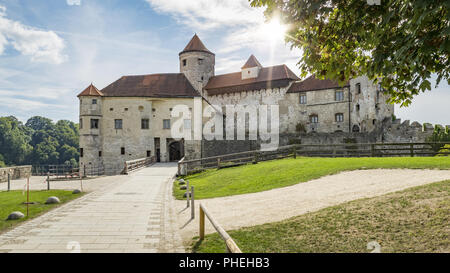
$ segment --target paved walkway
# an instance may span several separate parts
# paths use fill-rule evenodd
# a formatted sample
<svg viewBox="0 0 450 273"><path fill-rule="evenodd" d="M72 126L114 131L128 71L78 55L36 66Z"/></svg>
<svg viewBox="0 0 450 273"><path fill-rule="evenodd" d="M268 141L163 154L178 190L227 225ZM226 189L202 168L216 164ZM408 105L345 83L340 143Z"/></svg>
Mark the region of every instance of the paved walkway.
<svg viewBox="0 0 450 273"><path fill-rule="evenodd" d="M99 183L102 187L91 186L92 192L82 197L23 224L8 232L0 235L0 252L75 252L79 251L84 252L184 252L176 223L176 214L174 210L172 194L172 179L177 170L176 164L159 163L126 176L117 176L100 178ZM86 186L90 184L95 185L95 180L87 180ZM64 182L56 182L68 186Z"/></svg>
<svg viewBox="0 0 450 273"><path fill-rule="evenodd" d="M311 181L290 186L256 193L238 195L226 197L196 200L196 213L198 214L199 204L203 203L214 218L226 230L230 230L272 222L282 221L291 217L319 210L323 208L358 199L373 197L396 191L402 190L407 188L450 179L450 170L419 170L397 169L377 169L373 170L360 170L344 172L335 175L325 176ZM198 220L190 221L190 210L185 210L186 201L176 201L177 209L179 216L179 225L184 242L190 242L191 238L198 235ZM216 232L207 220L206 233Z"/></svg>

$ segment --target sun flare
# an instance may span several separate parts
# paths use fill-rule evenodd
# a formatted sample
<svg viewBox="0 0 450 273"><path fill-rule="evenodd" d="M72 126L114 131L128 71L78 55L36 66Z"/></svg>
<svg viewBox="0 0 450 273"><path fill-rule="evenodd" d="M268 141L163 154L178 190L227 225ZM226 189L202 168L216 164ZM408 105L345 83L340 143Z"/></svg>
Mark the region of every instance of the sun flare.
<svg viewBox="0 0 450 273"><path fill-rule="evenodd" d="M287 30L287 26L283 24L276 18L275 18L270 21L264 25L264 29L263 34L268 40L275 41L283 41Z"/></svg>

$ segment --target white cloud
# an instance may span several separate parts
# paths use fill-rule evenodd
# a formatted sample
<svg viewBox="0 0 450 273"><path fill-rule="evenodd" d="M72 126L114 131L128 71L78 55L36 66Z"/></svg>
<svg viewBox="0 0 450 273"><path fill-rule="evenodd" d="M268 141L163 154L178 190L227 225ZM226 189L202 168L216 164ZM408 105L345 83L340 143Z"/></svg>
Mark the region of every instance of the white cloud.
<svg viewBox="0 0 450 273"><path fill-rule="evenodd" d="M65 47L64 40L58 36L54 31L46 31L37 29L24 25L20 22L11 20L6 17L6 8L0 5L0 54L4 53L5 47L9 44L13 46L15 50L26 56L30 56L32 61L59 64L65 61L68 58L62 52Z"/></svg>
<svg viewBox="0 0 450 273"><path fill-rule="evenodd" d="M211 29L228 25L231 26L260 23L264 20L263 14L261 9L251 8L247 0L229 0L225 1L219 0L198 0L194 1L176 0L147 0L156 11L169 14L175 17L180 22L188 25L193 28L202 30Z"/></svg>
<svg viewBox="0 0 450 273"><path fill-rule="evenodd" d="M66 0L66 3L71 6L76 5L81 5L81 0Z"/></svg>

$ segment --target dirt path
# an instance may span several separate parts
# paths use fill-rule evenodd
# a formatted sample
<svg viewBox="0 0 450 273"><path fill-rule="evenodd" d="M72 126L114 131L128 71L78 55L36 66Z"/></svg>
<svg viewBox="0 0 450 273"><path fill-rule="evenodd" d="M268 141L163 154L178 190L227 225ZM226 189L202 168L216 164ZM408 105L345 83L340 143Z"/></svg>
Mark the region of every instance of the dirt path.
<svg viewBox="0 0 450 273"><path fill-rule="evenodd" d="M393 170L381 169L361 170L345 172L282 188L256 193L201 200L197 201L195 211L197 215L194 221L189 222L190 210L186 208L186 201L176 201L179 224L181 228L181 235L185 243L198 234L198 206L200 202L207 206L209 211L222 226L225 230L236 229L241 227L250 226L279 221L292 217L349 201L364 198L377 196L407 188L450 179L450 170L413 170L399 169ZM207 220L206 233L215 232Z"/></svg>

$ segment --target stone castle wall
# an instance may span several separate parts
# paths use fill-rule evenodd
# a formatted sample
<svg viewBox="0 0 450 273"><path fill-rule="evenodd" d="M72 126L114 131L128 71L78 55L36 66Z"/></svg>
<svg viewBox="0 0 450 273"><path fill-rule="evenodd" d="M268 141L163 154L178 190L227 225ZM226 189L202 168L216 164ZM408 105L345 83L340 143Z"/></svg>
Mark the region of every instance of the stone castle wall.
<svg viewBox="0 0 450 273"><path fill-rule="evenodd" d="M17 166L2 168L0 168L0 182L7 182L8 177L8 173L10 174L10 178L11 180L27 178L31 176L31 171L32 167L31 165L28 165L24 166Z"/></svg>

